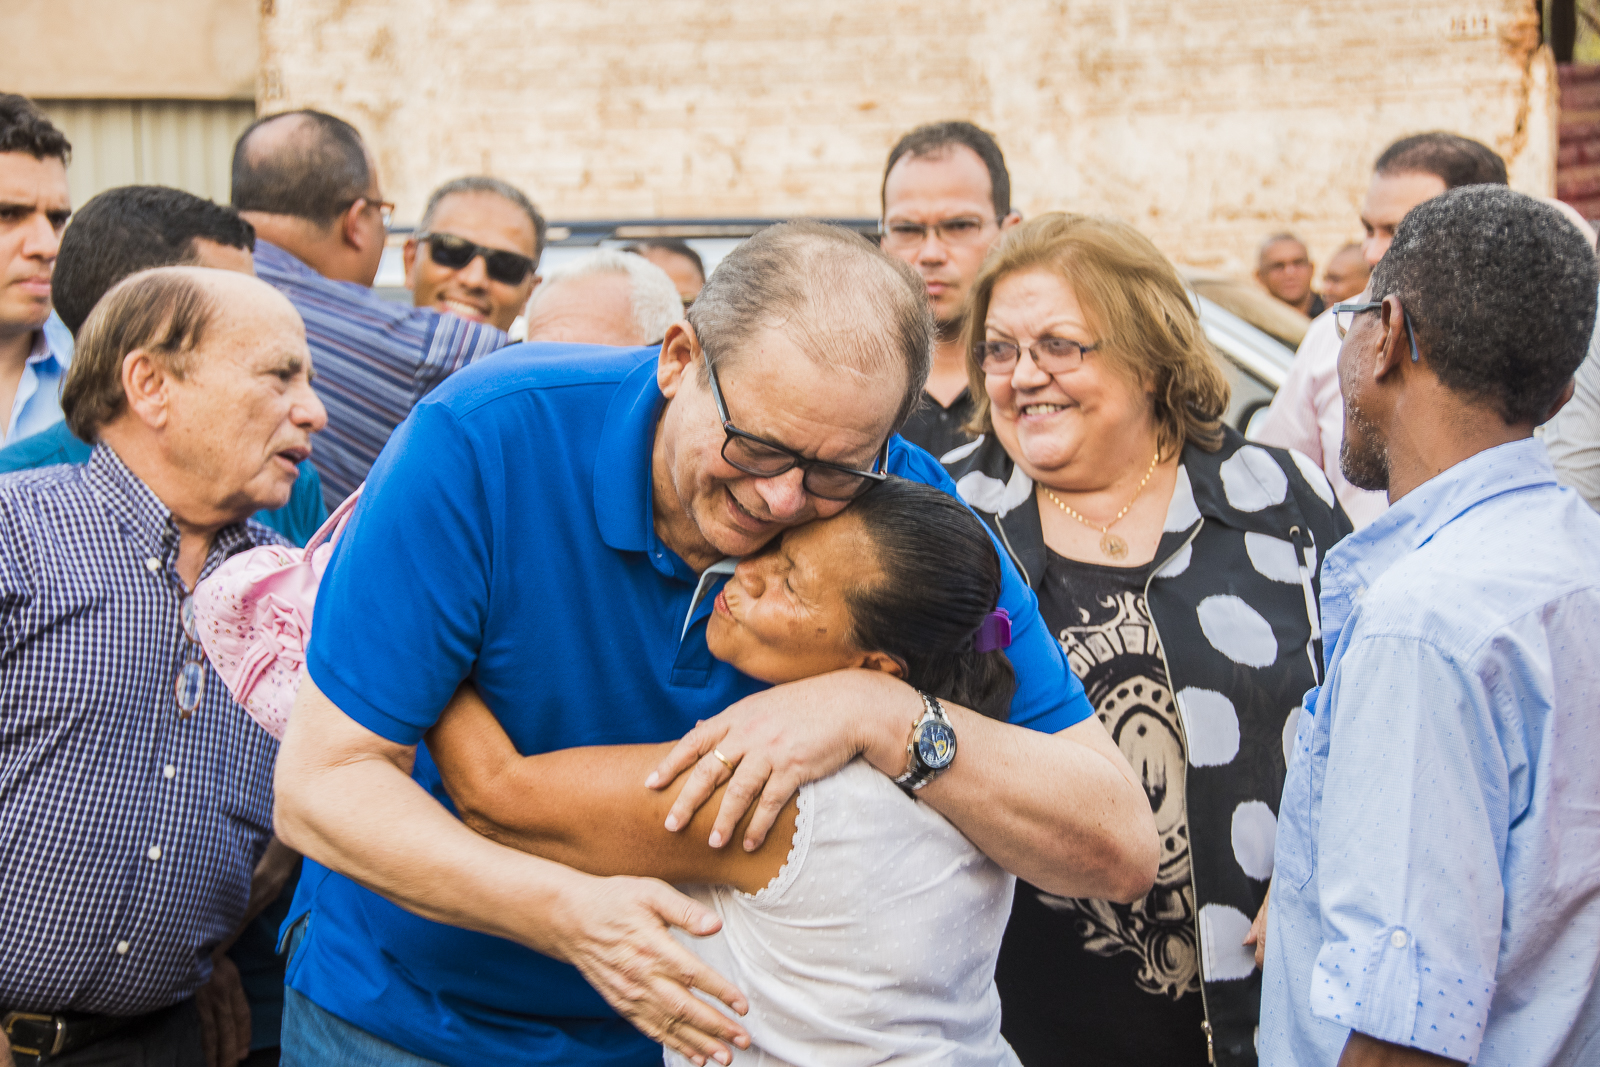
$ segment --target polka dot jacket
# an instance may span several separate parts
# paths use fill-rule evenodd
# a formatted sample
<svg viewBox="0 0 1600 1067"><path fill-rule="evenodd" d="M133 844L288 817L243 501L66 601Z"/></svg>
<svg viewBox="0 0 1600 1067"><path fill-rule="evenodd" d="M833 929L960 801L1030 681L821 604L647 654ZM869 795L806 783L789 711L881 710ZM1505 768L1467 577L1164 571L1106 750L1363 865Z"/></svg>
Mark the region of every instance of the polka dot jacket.
<svg viewBox="0 0 1600 1067"><path fill-rule="evenodd" d="M1271 873L1277 812L1302 695L1317 683L1321 659L1317 578L1324 553L1352 530L1321 469L1299 452L1253 445L1228 428L1222 446L1214 454L1189 444L1183 450L1175 488L1147 588L1147 603L1163 649L1189 752L1185 790L1205 1007L1218 1065L1252 1065L1261 984L1252 949L1240 944L1266 892ZM989 434L942 458L964 499L993 529L1035 591L1044 577L1046 554L1034 485Z"/></svg>

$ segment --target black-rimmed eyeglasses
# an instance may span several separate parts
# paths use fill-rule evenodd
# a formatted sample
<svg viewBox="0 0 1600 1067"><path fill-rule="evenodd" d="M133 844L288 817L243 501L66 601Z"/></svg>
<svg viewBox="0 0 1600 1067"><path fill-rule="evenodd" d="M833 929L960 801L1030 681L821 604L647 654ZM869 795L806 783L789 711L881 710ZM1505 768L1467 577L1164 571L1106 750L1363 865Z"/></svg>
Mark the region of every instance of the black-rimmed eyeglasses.
<svg viewBox="0 0 1600 1067"><path fill-rule="evenodd" d="M484 257L486 273L491 280L511 286L520 285L537 266L532 258L515 252L482 246L454 234L426 232L416 235L417 242L427 244L431 261L445 269L454 270L464 269L478 256Z"/></svg>
<svg viewBox="0 0 1600 1067"><path fill-rule="evenodd" d="M797 467L803 470L802 486L807 493L822 499L833 501L852 501L886 479L888 443L887 437L875 461L876 470L861 470L805 457L785 447L738 429L732 424L714 364L702 348L702 356L706 361L713 398L726 436L722 451L723 459L738 470L759 478L777 477Z"/></svg>
<svg viewBox="0 0 1600 1067"><path fill-rule="evenodd" d="M1339 304L1330 309L1337 335L1342 340L1352 325L1356 314L1378 310L1383 306L1382 302L1353 302ZM1402 306L1403 320L1410 343L1412 363L1418 363L1420 359L1413 328L1409 320L1409 315Z"/></svg>

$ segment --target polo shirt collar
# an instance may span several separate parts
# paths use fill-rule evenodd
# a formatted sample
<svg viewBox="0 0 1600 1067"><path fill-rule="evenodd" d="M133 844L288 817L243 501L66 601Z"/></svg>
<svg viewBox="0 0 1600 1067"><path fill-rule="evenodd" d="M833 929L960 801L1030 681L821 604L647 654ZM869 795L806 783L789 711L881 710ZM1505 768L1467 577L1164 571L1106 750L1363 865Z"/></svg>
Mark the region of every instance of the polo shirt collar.
<svg viewBox="0 0 1600 1067"><path fill-rule="evenodd" d="M654 568L662 574L695 583L697 574L655 535L653 519L652 461L656 426L665 401L656 381L657 360L648 358L622 380L608 408L597 452L594 481L594 504L597 523L604 543L615 550L647 553Z"/></svg>

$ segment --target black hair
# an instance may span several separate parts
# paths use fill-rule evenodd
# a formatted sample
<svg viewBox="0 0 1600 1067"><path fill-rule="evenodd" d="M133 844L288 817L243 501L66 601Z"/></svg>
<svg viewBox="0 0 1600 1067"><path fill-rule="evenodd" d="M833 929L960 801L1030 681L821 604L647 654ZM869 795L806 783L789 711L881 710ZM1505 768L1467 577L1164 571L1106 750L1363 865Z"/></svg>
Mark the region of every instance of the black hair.
<svg viewBox="0 0 1600 1067"><path fill-rule="evenodd" d="M1508 173L1503 159L1491 149L1477 141L1444 131L1431 131L1402 138L1385 149L1374 165L1374 173L1384 175L1421 172L1438 176L1449 189L1478 184L1508 185Z"/></svg>
<svg viewBox="0 0 1600 1067"><path fill-rule="evenodd" d="M1495 409L1507 424L1542 423L1587 353L1596 321L1598 275L1594 249L1572 223L1555 208L1503 186L1475 185L1446 192L1413 208L1398 227L1390 249L1371 274L1371 300L1398 295L1415 332L1421 356L1442 383Z"/></svg>
<svg viewBox="0 0 1600 1067"><path fill-rule="evenodd" d="M946 121L919 126L906 134L891 149L885 166L880 198L882 210L886 212L886 190L888 174L903 156L922 157L937 155L953 146L965 146L974 152L986 166L991 182L991 194L997 220L1005 218L1011 211L1011 194L1009 174L1001 151L993 135L971 123L963 121Z"/></svg>
<svg viewBox="0 0 1600 1067"><path fill-rule="evenodd" d="M1004 651L978 652L972 647L976 631L997 605L1002 583L1002 565L986 527L964 504L937 488L892 476L850 505L875 549L883 577L874 584L846 591L845 598L853 620L853 643L863 651L882 651L898 657L907 667L906 681L916 688L1002 721L1007 720L1016 677Z"/></svg>
<svg viewBox="0 0 1600 1067"><path fill-rule="evenodd" d="M706 277L702 256L683 240L670 238L652 238L631 243L623 247L622 251L638 254L648 250L657 250L669 252L687 258L693 263L703 283Z"/></svg>
<svg viewBox="0 0 1600 1067"><path fill-rule="evenodd" d="M358 199L367 195L372 179L365 147L358 130L342 119L310 109L269 115L252 123L236 141L232 160L231 203L239 211L257 211L301 218L326 227ZM290 121L299 124L271 149L252 146L251 141L264 125Z"/></svg>
<svg viewBox="0 0 1600 1067"><path fill-rule="evenodd" d="M24 152L40 160L56 157L65 165L70 162L71 145L66 137L30 99L19 94L0 93L0 152L9 153Z"/></svg>
<svg viewBox="0 0 1600 1067"><path fill-rule="evenodd" d="M434 215L439 204L449 196L473 193L488 193L499 196L523 211L536 232L533 259L537 262L542 255L546 240L547 222L527 196L515 186L500 179L487 176L470 176L452 180L436 188L429 196L418 228L419 232L431 232Z"/></svg>
<svg viewBox="0 0 1600 1067"><path fill-rule="evenodd" d="M147 185L118 187L93 197L74 215L63 236L51 283L53 305L65 325L76 336L98 301L120 280L139 271L156 267L195 263L195 239L202 238L227 246L253 252L255 241L254 228L234 210L175 188Z"/></svg>

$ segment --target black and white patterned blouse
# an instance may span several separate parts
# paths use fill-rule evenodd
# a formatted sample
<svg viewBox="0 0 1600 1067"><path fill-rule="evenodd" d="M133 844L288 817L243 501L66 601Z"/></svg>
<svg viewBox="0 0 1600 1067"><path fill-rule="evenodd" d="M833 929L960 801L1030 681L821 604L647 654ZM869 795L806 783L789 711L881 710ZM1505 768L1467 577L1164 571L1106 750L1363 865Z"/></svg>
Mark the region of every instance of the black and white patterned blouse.
<svg viewBox="0 0 1600 1067"><path fill-rule="evenodd" d="M1298 452L1252 445L1229 429L1218 452L1185 446L1157 553L1143 580L1143 596L1126 595L1106 609L1119 619L1091 617L1081 626L1063 626L1057 638L1087 687L1096 664L1111 657L1096 644L1139 628L1147 650L1158 650L1166 669L1148 681L1164 690L1133 700L1112 686L1096 704L1100 716L1136 769L1142 769L1154 804L1180 782L1188 841L1163 842L1163 871L1186 869L1191 892L1159 882L1151 895L1168 894L1167 904L1149 899L1128 909L1095 908L1041 895L1041 905L1075 917L1082 944L1103 955L1137 957L1149 989L1178 997L1189 981L1177 956L1161 956L1173 931L1140 916L1171 915L1175 901L1193 924L1203 1002L1218 1065L1253 1065L1260 982L1251 948L1241 945L1271 879L1278 805L1300 700L1316 682L1320 651L1316 618L1320 559L1351 527L1320 468ZM993 527L1034 591L1046 595L1048 560L1034 486L990 434L943 458L963 498ZM1018 1011L1074 1012L1074 1006L1030 1000L1005 1004L1008 1021ZM1150 730L1163 728L1158 705L1176 708L1172 745L1151 743Z"/></svg>
<svg viewBox="0 0 1600 1067"><path fill-rule="evenodd" d="M0 476L0 856L0 1009L43 1012L79 1011L130 1016L167 1006L188 996L209 976L211 952L243 918L253 870L271 834L271 775L278 744L235 703L208 664L204 669L200 704L187 720L179 717L173 682L195 648L184 637L179 612L186 593L176 570L179 536L170 512L109 448L99 445L85 466L58 466ZM227 526L216 534L201 577L239 550L286 541L254 521Z"/></svg>

